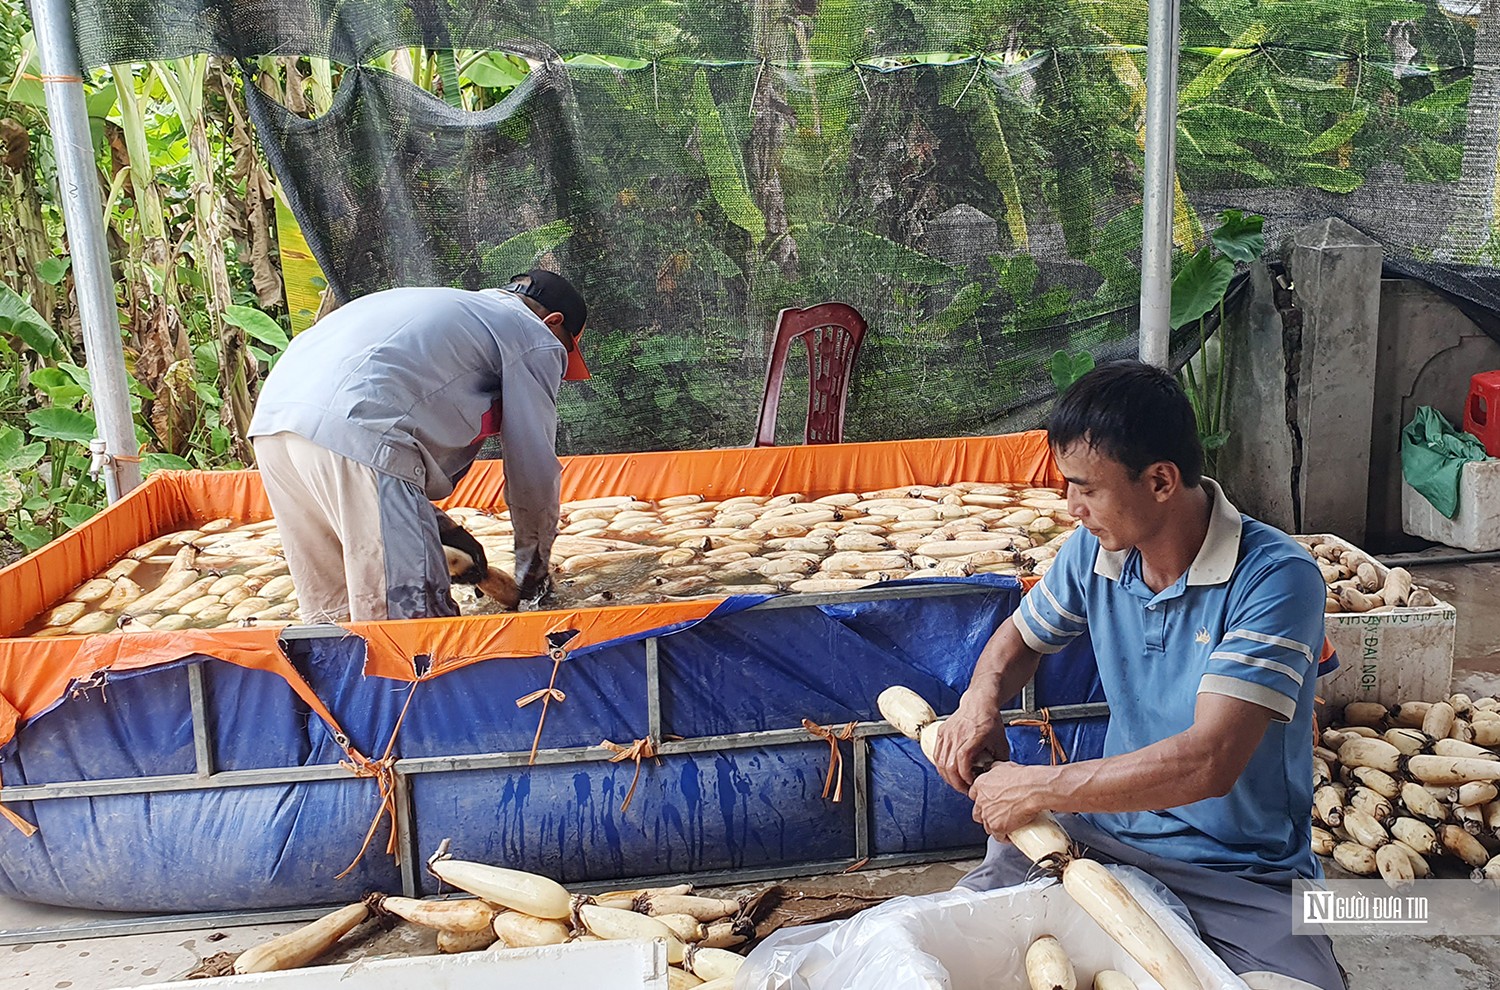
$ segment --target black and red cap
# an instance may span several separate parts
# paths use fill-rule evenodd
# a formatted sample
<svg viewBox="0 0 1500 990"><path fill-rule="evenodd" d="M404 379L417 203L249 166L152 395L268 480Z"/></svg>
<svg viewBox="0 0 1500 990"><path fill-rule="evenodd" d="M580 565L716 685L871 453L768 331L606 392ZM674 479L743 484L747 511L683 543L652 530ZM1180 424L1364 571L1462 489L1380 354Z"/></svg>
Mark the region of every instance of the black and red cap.
<svg viewBox="0 0 1500 990"><path fill-rule="evenodd" d="M563 327L571 341L568 347L568 360L564 380L585 380L591 377L581 355L578 340L586 326L588 308L582 293L567 279L561 275L544 269L535 269L512 276L510 283L502 288L534 300L550 311L563 315Z"/></svg>

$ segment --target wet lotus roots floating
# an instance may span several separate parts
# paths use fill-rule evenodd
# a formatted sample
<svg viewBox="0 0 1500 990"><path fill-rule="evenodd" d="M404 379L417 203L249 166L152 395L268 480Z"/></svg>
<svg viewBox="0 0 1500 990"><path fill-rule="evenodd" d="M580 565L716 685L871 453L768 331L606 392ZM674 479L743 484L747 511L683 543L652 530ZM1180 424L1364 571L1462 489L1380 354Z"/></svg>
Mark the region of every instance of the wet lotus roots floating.
<svg viewBox="0 0 1500 990"><path fill-rule="evenodd" d="M1061 493L1051 489L972 482L821 495L734 496L720 501L691 493L652 501L624 495L564 502L552 556L556 607L586 607L725 597L732 594L820 593L854 590L881 582L909 578L952 578L980 574L1043 574L1076 524ZM299 604L273 519L240 525L226 517L156 538L134 549L41 616L28 632L39 637L193 629L223 629L296 620ZM491 566L506 575L515 569L509 512L457 507L446 510L481 543ZM463 614L488 614L507 607L467 585L453 586Z"/></svg>

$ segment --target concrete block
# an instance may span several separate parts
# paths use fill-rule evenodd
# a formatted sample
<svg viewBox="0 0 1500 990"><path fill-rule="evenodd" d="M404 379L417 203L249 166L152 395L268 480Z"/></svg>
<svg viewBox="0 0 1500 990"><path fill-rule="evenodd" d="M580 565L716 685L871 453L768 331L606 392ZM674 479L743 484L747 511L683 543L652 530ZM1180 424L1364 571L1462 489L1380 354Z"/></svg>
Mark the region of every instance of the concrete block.
<svg viewBox="0 0 1500 990"><path fill-rule="evenodd" d="M1249 270L1250 285L1240 304L1227 315L1228 365L1229 369L1226 419L1231 433L1221 454L1218 478L1235 505L1247 514L1289 532L1298 528L1291 480L1297 445L1287 417L1287 372L1283 322L1275 300L1272 276L1264 264L1256 261Z"/></svg>
<svg viewBox="0 0 1500 990"><path fill-rule="evenodd" d="M984 263L988 257L999 250L998 221L974 206L960 203L927 221L924 247L927 253L957 267L966 267Z"/></svg>
<svg viewBox="0 0 1500 990"><path fill-rule="evenodd" d="M1295 232L1287 266L1302 319L1300 353L1292 356L1296 396L1296 422L1301 438L1301 464L1293 492L1300 506L1299 528L1309 531L1335 532L1359 544L1364 541L1368 497L1373 406L1383 252L1380 244L1338 219L1330 218Z"/></svg>
<svg viewBox="0 0 1500 990"><path fill-rule="evenodd" d="M1462 468L1459 484L1458 511L1452 520L1444 516L1422 495L1403 481L1401 503L1404 530L1407 534L1426 540L1476 552L1500 550L1500 460L1492 459L1487 461L1466 463Z"/></svg>

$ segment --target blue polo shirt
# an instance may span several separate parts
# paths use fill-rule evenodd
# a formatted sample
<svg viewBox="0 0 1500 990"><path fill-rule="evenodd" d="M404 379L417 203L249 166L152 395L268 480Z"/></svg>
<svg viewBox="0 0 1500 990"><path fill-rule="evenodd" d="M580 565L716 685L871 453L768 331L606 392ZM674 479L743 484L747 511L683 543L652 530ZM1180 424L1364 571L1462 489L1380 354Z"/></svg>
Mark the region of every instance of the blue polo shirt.
<svg viewBox="0 0 1500 990"><path fill-rule="evenodd" d="M1026 644L1042 654L1055 653L1088 630L1111 714L1105 740L1104 757L1136 751L1190 728L1199 693L1221 694L1258 704L1276 715L1240 778L1227 795L1165 810L1089 815L1090 820L1122 841L1152 853L1241 875L1279 881L1322 876L1310 848L1313 696L1324 631L1325 584L1312 557L1283 532L1240 514L1214 482L1204 479L1214 503L1205 541L1188 570L1173 586L1154 594L1142 578L1139 551L1103 551L1097 538L1082 528L1066 541L1046 575L1024 598L1013 619Z"/></svg>

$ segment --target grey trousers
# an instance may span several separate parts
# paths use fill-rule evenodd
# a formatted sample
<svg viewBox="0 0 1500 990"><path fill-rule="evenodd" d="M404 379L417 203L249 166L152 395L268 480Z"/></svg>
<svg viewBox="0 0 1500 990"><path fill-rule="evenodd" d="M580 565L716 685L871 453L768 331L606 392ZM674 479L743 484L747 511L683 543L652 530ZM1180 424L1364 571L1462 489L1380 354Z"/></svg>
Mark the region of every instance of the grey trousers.
<svg viewBox="0 0 1500 990"><path fill-rule="evenodd" d="M1254 989L1275 990L1309 987L1319 990L1346 990L1346 983L1327 936L1297 935L1292 930L1294 901L1291 887L1247 879L1188 863L1152 855L1118 840L1076 815L1058 815L1058 821L1076 842L1088 847L1090 857L1103 863L1130 865L1156 878L1182 902L1206 945ZM1013 845L990 840L985 861L959 881L958 886L978 892L1023 883L1033 865Z"/></svg>
<svg viewBox="0 0 1500 990"><path fill-rule="evenodd" d="M304 622L311 623L455 616L459 613L450 593L449 573L438 535L436 511L419 486L376 471L291 433L279 433L253 439L262 480L275 518Z"/></svg>

